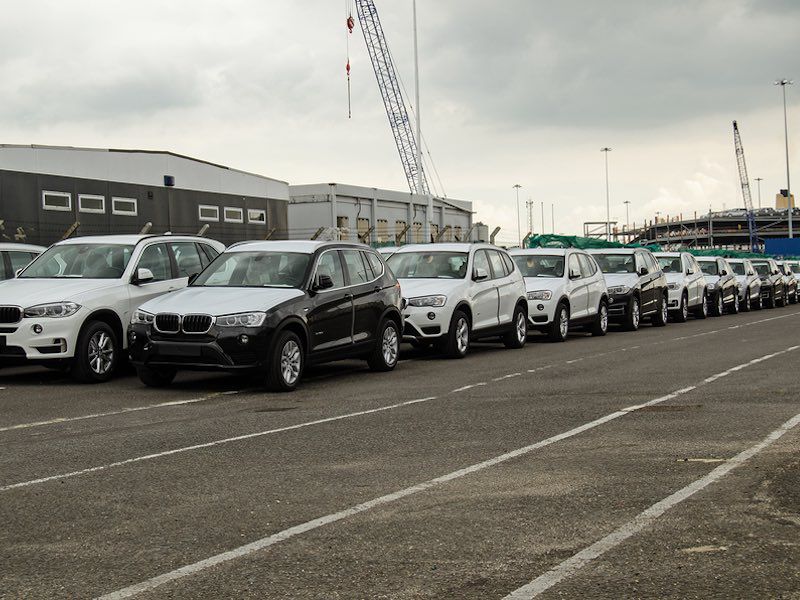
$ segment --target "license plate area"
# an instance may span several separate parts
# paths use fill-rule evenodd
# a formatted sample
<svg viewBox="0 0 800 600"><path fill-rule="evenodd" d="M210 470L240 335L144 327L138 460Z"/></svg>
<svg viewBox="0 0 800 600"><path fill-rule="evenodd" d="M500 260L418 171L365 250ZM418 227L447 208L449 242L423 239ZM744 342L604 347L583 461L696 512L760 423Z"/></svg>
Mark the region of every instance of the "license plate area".
<svg viewBox="0 0 800 600"><path fill-rule="evenodd" d="M159 351L159 355L190 357L200 357L202 352L201 346L194 344L165 343L158 346Z"/></svg>

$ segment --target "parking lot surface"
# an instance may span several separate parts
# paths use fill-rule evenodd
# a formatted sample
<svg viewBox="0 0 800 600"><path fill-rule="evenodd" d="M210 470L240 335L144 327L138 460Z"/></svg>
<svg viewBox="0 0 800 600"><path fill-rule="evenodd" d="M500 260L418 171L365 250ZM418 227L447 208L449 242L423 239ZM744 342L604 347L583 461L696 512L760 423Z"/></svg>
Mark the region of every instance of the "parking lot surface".
<svg viewBox="0 0 800 600"><path fill-rule="evenodd" d="M59 372L32 368L0 370L0 598L444 598L797 597L800 585L800 395L798 391L800 308L792 306L627 333L614 329L602 339L573 333L565 344L547 343L535 335L523 350L507 350L496 344L478 344L463 361L405 348L396 372L376 374L354 360L311 369L297 392L281 395L263 393L256 378L181 373L171 389L146 389L133 374L97 387L77 385Z"/></svg>

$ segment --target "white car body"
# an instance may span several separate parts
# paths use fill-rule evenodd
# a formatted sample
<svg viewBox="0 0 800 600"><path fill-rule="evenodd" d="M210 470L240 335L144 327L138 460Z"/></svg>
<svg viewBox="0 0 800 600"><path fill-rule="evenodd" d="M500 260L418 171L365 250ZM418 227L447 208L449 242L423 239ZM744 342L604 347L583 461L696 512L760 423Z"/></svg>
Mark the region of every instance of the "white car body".
<svg viewBox="0 0 800 600"><path fill-rule="evenodd" d="M0 243L0 281L11 279L15 277L16 272L22 269L47 248L35 245L7 242L9 243Z"/></svg>
<svg viewBox="0 0 800 600"><path fill-rule="evenodd" d="M700 267L693 256L686 252L658 252L653 254L658 260L667 280L668 294L668 308L671 313L680 311L682 298L687 298L687 311L695 311L702 305L706 291L706 282Z"/></svg>
<svg viewBox="0 0 800 600"><path fill-rule="evenodd" d="M109 324L117 335L118 351L127 346L125 332L133 311L146 301L186 286L191 272L182 273L181 268L194 268L194 262L181 263L177 258L183 248L187 257L190 249L185 243L205 245L214 251L200 260L207 264L213 256L224 251L224 245L213 240L191 236L110 235L72 238L53 245L23 270L18 278L0 284L0 317L7 332L0 347L0 358L36 364L74 360L80 332L86 324L99 320ZM25 276L39 268L60 268L48 251L72 245L82 247L87 254L84 264L89 260L93 247L118 246L130 253L126 266L101 264L98 268L111 269L115 275L107 278L84 278L82 273L35 277ZM28 316L28 312L34 312L34 307L77 305L77 310L68 309L65 316ZM153 263L142 261L143 253L153 246L144 260L151 261L152 254L158 254L158 266L168 278L158 277L137 283L137 276L153 272L147 269ZM164 260L165 252L170 259L168 263ZM202 265L197 265L196 273L202 269Z"/></svg>
<svg viewBox="0 0 800 600"><path fill-rule="evenodd" d="M596 318L603 302L608 300L606 281L594 258L582 250L571 248L538 248L534 249L517 249L509 252L523 274L526 287L529 324L531 328L544 330L550 327L557 318L557 310L560 305L566 305L568 312L568 327L575 325L592 323ZM554 272L542 262L542 257L564 257L561 271ZM529 273L533 276L524 276Z"/></svg>
<svg viewBox="0 0 800 600"><path fill-rule="evenodd" d="M506 251L490 244L450 243L405 245L390 257L388 263L398 277L403 297L407 303L404 312L404 340L420 342L441 340L448 335L454 312L458 309L466 313L470 321L470 337L479 337L499 334L514 326L515 311L519 305L527 309L525 285L521 274ZM403 273L394 270L404 263L404 255L411 253L431 255L450 253L467 255L468 259L461 272L454 273L452 277L402 277ZM475 263L483 264L486 259L494 266L487 272ZM503 269L501 273L496 273L498 259Z"/></svg>
<svg viewBox="0 0 800 600"><path fill-rule="evenodd" d="M749 259L727 259L728 263L732 268L737 281L738 290L739 294L740 306L745 307L745 303L750 303L746 306L753 307L760 307L760 299L761 281Z"/></svg>

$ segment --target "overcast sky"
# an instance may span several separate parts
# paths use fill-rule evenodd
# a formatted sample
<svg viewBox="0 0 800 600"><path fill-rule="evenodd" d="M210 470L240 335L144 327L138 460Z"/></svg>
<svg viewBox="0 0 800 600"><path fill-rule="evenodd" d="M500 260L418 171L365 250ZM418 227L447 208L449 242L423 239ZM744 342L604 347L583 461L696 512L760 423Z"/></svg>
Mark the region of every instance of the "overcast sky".
<svg viewBox="0 0 800 600"><path fill-rule="evenodd" d="M584 221L605 218L605 191L602 146L610 146L611 219L625 220L624 200L630 201L630 221L653 218L655 213L688 215L742 205L733 147L731 121L738 119L751 178L763 177L763 203L770 206L779 187L785 187L782 105L776 77L800 78L800 2L796 0L620 1L418 0L423 131L448 196L473 201L478 219L503 228L500 241L514 242L517 228L513 185L519 182L524 226L524 200L535 200L534 229L541 232L541 204L545 202L547 231L553 203L558 232L579 233ZM340 182L403 190L407 187L359 28L350 39L354 118L347 119L345 0L188 0L123 2L114 0L7 0L0 28L0 127L2 142L170 150L295 183ZM407 86L413 83L411 0L375 0L399 72ZM798 191L800 182L800 84L788 88L791 160Z"/></svg>

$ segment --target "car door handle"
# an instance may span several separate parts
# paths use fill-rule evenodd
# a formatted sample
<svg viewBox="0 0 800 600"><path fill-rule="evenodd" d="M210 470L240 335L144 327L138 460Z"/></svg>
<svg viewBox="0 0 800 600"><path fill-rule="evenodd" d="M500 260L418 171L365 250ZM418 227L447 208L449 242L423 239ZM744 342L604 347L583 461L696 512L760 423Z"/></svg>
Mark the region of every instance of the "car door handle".
<svg viewBox="0 0 800 600"><path fill-rule="evenodd" d="M373 289L374 292L380 292L382 289L382 287L378 285L376 285Z"/></svg>
<svg viewBox="0 0 800 600"><path fill-rule="evenodd" d="M353 295L348 293L344 297L345 300L353 300Z"/></svg>

